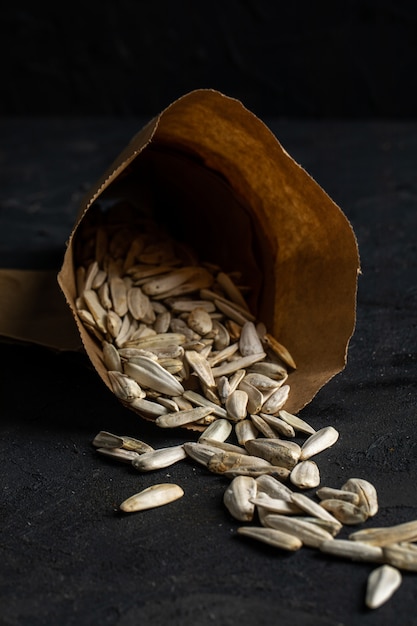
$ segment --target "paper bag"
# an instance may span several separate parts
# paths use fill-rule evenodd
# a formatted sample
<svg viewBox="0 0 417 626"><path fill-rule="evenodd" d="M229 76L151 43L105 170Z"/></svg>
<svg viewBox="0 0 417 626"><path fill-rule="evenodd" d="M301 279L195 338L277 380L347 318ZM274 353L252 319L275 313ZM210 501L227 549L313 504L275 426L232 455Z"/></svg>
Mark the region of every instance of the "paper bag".
<svg viewBox="0 0 417 626"><path fill-rule="evenodd" d="M309 403L322 386L345 367L348 344L354 329L357 282L359 267L358 249L354 233L344 214L316 182L294 161L267 127L238 101L213 90L198 90L187 94L173 103L135 136L85 197L76 223L69 239L58 281L71 310L86 352L102 380L110 388L99 342L87 332L77 313L74 251L79 230L95 202L123 199L152 206L153 216L177 237L197 250L202 259L217 264L226 271L240 270L251 287L249 302L252 311L274 337L289 350L298 367L289 376L291 392L284 409L295 413Z"/></svg>

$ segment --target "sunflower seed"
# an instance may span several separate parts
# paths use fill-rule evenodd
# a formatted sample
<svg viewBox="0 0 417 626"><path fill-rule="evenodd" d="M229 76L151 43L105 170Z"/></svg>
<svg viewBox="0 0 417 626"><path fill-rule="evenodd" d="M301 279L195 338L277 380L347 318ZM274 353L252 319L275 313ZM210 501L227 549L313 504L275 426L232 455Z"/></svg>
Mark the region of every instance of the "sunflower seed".
<svg viewBox="0 0 417 626"><path fill-rule="evenodd" d="M408 571L417 571L417 550L415 545L404 542L382 546L382 548L384 561L389 564L400 569Z"/></svg>
<svg viewBox="0 0 417 626"><path fill-rule="evenodd" d="M356 561L375 562L380 563L383 559L383 551L381 547L372 546L361 542L354 542L347 539L333 539L323 542L319 547L320 551L325 553L350 559Z"/></svg>
<svg viewBox="0 0 417 626"><path fill-rule="evenodd" d="M244 369L253 363L261 360L265 358L266 354L267 353L263 352L262 353L251 355L244 357L239 358L233 361L228 362L216 367L213 367L212 372L214 377L216 378L220 376L232 374L238 370ZM210 364L213 365L212 361Z"/></svg>
<svg viewBox="0 0 417 626"><path fill-rule="evenodd" d="M148 444L142 441L132 437L123 435L121 436L123 443L122 445L123 449L134 451L138 453L138 454L142 454L146 452L150 452L154 450L154 448Z"/></svg>
<svg viewBox="0 0 417 626"><path fill-rule="evenodd" d="M317 431L308 438L301 447L301 453L300 460L306 460L329 448L337 441L339 434L335 428L331 426L327 426Z"/></svg>
<svg viewBox="0 0 417 626"><path fill-rule="evenodd" d="M186 458L187 454L182 444L170 447L162 448L147 452L140 455L131 462L134 468L142 472L146 472L168 467L177 462Z"/></svg>
<svg viewBox="0 0 417 626"><path fill-rule="evenodd" d="M160 484L153 485L130 497L121 503L120 510L124 512L129 513L145 510L162 506L172 502L180 498L184 495L183 489L178 485L170 483L162 483Z"/></svg>
<svg viewBox="0 0 417 626"><path fill-rule="evenodd" d="M144 320L148 314L149 316L149 310L150 302L148 296L145 295L140 287L131 287L127 292L127 305L130 312L134 319L139 320Z"/></svg>
<svg viewBox="0 0 417 626"><path fill-rule="evenodd" d="M224 291L229 299L234 303L238 305L244 309L248 310L248 306L242 294L238 288L234 283L230 276L225 273L220 271L216 277L217 282Z"/></svg>
<svg viewBox="0 0 417 626"><path fill-rule="evenodd" d="M266 475L257 478L258 494L263 493L273 498L282 499L289 502L291 501L292 490L287 486L281 482L270 476Z"/></svg>
<svg viewBox="0 0 417 626"><path fill-rule="evenodd" d="M289 534L276 529L259 527L249 527L244 526L237 529L238 534L246 536L281 549L291 551L295 551L302 547L302 543L301 540Z"/></svg>
<svg viewBox="0 0 417 626"><path fill-rule="evenodd" d="M295 437L295 431L293 427L284 420L279 417L262 413L261 416L264 421L275 430L277 434L287 437Z"/></svg>
<svg viewBox="0 0 417 626"><path fill-rule="evenodd" d="M325 510L330 512L337 519L343 524L348 525L353 525L365 522L368 517L367 511L361 507L357 506L352 503L338 499L323 499L320 504Z"/></svg>
<svg viewBox="0 0 417 626"><path fill-rule="evenodd" d="M130 403L137 399L143 399L146 395L137 382L132 379L128 376L118 371L109 370L107 373L112 390L116 397L125 402Z"/></svg>
<svg viewBox="0 0 417 626"><path fill-rule="evenodd" d="M330 535L334 537L334 536L338 535L342 528L341 524L338 522L334 523L330 521L308 516L296 517L293 516L292 519L300 519L314 525L318 526L323 529L330 533Z"/></svg>
<svg viewBox="0 0 417 626"><path fill-rule="evenodd" d="M359 506L366 508L369 517L373 517L378 511L378 501L376 489L371 483L363 479L351 478L340 488L344 491L350 491L358 494L360 499Z"/></svg>
<svg viewBox="0 0 417 626"><path fill-rule="evenodd" d="M114 310L121 318L126 314L128 310L127 297L127 292L126 285L122 278L118 276L114 276L109 280L110 292Z"/></svg>
<svg viewBox="0 0 417 626"><path fill-rule="evenodd" d="M168 409L157 402L143 398L134 398L129 404L130 408L146 418L154 419L159 416L168 412Z"/></svg>
<svg viewBox="0 0 417 626"><path fill-rule="evenodd" d="M268 414L273 414L278 412L285 404L288 398L290 390L290 385L284 384L283 386L274 391L264 403L262 407L262 412Z"/></svg>
<svg viewBox="0 0 417 626"><path fill-rule="evenodd" d="M234 452L222 451L219 450L217 454L213 455L208 462L208 469L215 473L222 473L228 470L233 470L238 468L243 469L249 468L252 469L258 467L263 467L268 466L268 463L264 460L258 457L247 454Z"/></svg>
<svg viewBox="0 0 417 626"><path fill-rule="evenodd" d="M107 431L101 431L93 438L92 445L98 448L117 448L122 447L123 443L123 439L122 438Z"/></svg>
<svg viewBox="0 0 417 626"><path fill-rule="evenodd" d="M218 419L215 421L206 428L199 438L198 442L202 442L206 439L221 441L226 441L232 430L232 426L227 419Z"/></svg>
<svg viewBox="0 0 417 626"><path fill-rule="evenodd" d="M264 437L272 439L277 438L277 434L271 427L264 419L264 418L259 415L254 414L250 414L250 418L255 427Z"/></svg>
<svg viewBox="0 0 417 626"><path fill-rule="evenodd" d="M284 499L280 498L272 497L267 494L263 492L259 492L257 496L252 499L252 503L258 507L262 508L270 513L274 513L286 515L296 515L300 514L301 510L298 506L291 501Z"/></svg>
<svg viewBox="0 0 417 626"><path fill-rule="evenodd" d="M128 362L124 364L124 373L128 375L140 385L144 386L164 394L171 396L181 395L184 391L183 387L175 377L167 371L158 363L146 357L137 357L135 364Z"/></svg>
<svg viewBox="0 0 417 626"><path fill-rule="evenodd" d="M221 472L223 476L231 478L242 475L250 476L256 479L261 476L266 475L270 475L278 480L285 481L289 475L289 470L282 467L271 465L265 461L264 465L257 464L253 466L249 465L243 465L243 466L225 470L226 471Z"/></svg>
<svg viewBox="0 0 417 626"><path fill-rule="evenodd" d="M297 493L293 493L291 496L291 501L295 504L302 510L312 516L329 521L336 525L338 524L341 528L342 524L332 514L327 511L320 505L309 498L305 494Z"/></svg>
<svg viewBox="0 0 417 626"><path fill-rule="evenodd" d="M263 438L265 439L260 439L250 440L245 443L245 447L249 453L249 454L258 456L266 460L272 464L292 470L299 460L300 454L300 446L294 442L277 439Z"/></svg>
<svg viewBox="0 0 417 626"><path fill-rule="evenodd" d="M417 541L417 519L409 522L387 527L382 527L359 530L349 536L350 540L365 542L370 545L381 546L386 546L393 543L408 541Z"/></svg>
<svg viewBox="0 0 417 626"><path fill-rule="evenodd" d="M289 367L292 369L296 369L296 364L293 358L287 348L277 341L273 336L266 332L263 338L263 343L272 350L275 355L280 359Z"/></svg>
<svg viewBox="0 0 417 626"><path fill-rule="evenodd" d="M93 290L85 290L82 295L86 305L87 305L88 309L93 317L99 331L105 334L107 329L106 324L107 316L107 312L102 306L99 300L97 293Z"/></svg>
<svg viewBox="0 0 417 626"><path fill-rule="evenodd" d="M109 448L106 447L102 448L97 448L97 452L104 456L111 458L115 460L130 464L137 458L139 458L139 454L137 452L130 450L126 450L118 447L116 448Z"/></svg>
<svg viewBox="0 0 417 626"><path fill-rule="evenodd" d="M263 397L261 392L257 388L252 385L248 383L243 379L239 384L238 389L245 392L248 398L247 403L247 411L252 414L257 414L261 409L263 402Z"/></svg>
<svg viewBox="0 0 417 626"><path fill-rule="evenodd" d="M249 371L252 373L257 373L262 374L271 378L278 381L284 381L288 378L288 374L286 368L282 364L269 361L264 361L262 362L258 362L249 367Z"/></svg>
<svg viewBox="0 0 417 626"><path fill-rule="evenodd" d="M243 324L239 341L239 350L242 356L248 356L254 354L258 354L263 352L263 347L256 330L254 323L250 321Z"/></svg>
<svg viewBox="0 0 417 626"><path fill-rule="evenodd" d="M385 564L372 571L368 578L365 600L365 603L368 608L373 609L378 608L388 600L389 600L401 584L402 580L401 573L394 567Z"/></svg>
<svg viewBox="0 0 417 626"><path fill-rule="evenodd" d="M257 439L258 431L254 424L250 419L244 419L235 423L234 428L237 440L240 445L245 445L246 442L251 439Z"/></svg>
<svg viewBox="0 0 417 626"><path fill-rule="evenodd" d="M296 430L305 433L309 434L313 434L317 431L309 424L300 418L282 409L279 412L279 417L285 421L290 425Z"/></svg>
<svg viewBox="0 0 417 626"><path fill-rule="evenodd" d="M194 350L185 350L185 357L192 369L201 381L205 385L210 388L216 385L213 375L211 367L208 361L200 354Z"/></svg>
<svg viewBox="0 0 417 626"><path fill-rule="evenodd" d="M189 314L187 318L187 323L189 327L197 333L202 336L207 334L211 331L213 327L213 323L211 318L209 314L204 307L195 307Z"/></svg>
<svg viewBox="0 0 417 626"><path fill-rule="evenodd" d="M236 519L240 521L252 521L255 509L255 505L251 502L251 498L255 497L257 488L257 484L254 478L246 476L236 476L231 482L224 493L223 501L230 514Z"/></svg>
<svg viewBox="0 0 417 626"><path fill-rule="evenodd" d="M102 345L102 349L103 361L105 365L107 370L116 371L122 372L122 365L120 355L114 344L103 340Z"/></svg>
<svg viewBox="0 0 417 626"><path fill-rule="evenodd" d="M185 442L183 445L185 451L188 456L200 464L207 468L209 461L214 455L218 454L219 450L214 446L203 443L195 442Z"/></svg>
<svg viewBox="0 0 417 626"><path fill-rule="evenodd" d="M308 489L316 487L320 484L320 473L317 464L313 461L308 460L297 463L290 473L290 481L297 487L301 489Z"/></svg>
<svg viewBox="0 0 417 626"><path fill-rule="evenodd" d="M205 438L201 439L201 437L198 441L203 444L211 446L218 449L218 451L231 452L238 454L248 455L247 451L237 445L230 443L213 439Z"/></svg>
<svg viewBox="0 0 417 626"><path fill-rule="evenodd" d="M246 392L241 390L234 390L227 398L225 404L226 409L228 418L235 422L237 422L244 419L247 414L248 396Z"/></svg>
<svg viewBox="0 0 417 626"><path fill-rule="evenodd" d="M284 515L276 514L267 514L264 518L264 522L266 526L286 532L299 538L303 544L309 547L318 548L325 541L333 540L333 536L324 529L307 521L299 519L289 518Z"/></svg>
<svg viewBox="0 0 417 626"><path fill-rule="evenodd" d="M332 499L336 499L345 501L350 502L355 505L359 505L360 501L360 498L358 494L353 492L336 489L328 487L323 487L317 490L316 494L321 500Z"/></svg>
<svg viewBox="0 0 417 626"><path fill-rule="evenodd" d="M168 413L158 416L155 421L157 425L163 428L175 428L201 420L212 412L211 407L198 407L189 410L185 410Z"/></svg>
<svg viewBox="0 0 417 626"><path fill-rule="evenodd" d="M201 406L206 406L212 408L212 412L215 416L226 419L227 417L227 413L225 409L212 402L200 394L191 390L185 390L182 397L196 405Z"/></svg>

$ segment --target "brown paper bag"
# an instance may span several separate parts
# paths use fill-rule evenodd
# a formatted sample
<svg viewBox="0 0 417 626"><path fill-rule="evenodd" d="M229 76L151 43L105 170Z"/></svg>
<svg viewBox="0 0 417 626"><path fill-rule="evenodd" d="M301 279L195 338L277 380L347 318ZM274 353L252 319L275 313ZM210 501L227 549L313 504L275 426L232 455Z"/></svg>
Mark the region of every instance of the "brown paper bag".
<svg viewBox="0 0 417 626"><path fill-rule="evenodd" d="M298 367L289 377L291 391L285 410L296 412L309 403L321 387L345 367L348 344L354 329L357 280L359 265L357 243L351 227L343 213L313 179L290 157L267 127L238 101L213 90L198 90L187 94L172 104L138 133L84 198L77 222L69 239L58 281L74 317L87 354L105 384L110 388L99 345L80 322L75 306L76 290L74 247L80 227L94 202L124 199L143 202L153 207L154 217L198 251L202 260L215 262L226 271L241 270L252 289L250 300L251 310L277 340L288 348Z"/></svg>

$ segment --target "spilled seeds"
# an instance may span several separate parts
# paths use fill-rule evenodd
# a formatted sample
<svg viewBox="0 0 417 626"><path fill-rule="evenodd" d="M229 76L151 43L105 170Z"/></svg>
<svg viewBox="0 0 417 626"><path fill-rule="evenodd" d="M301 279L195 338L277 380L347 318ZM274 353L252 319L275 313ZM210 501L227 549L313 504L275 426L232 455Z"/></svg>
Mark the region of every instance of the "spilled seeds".
<svg viewBox="0 0 417 626"><path fill-rule="evenodd" d="M378 513L378 497L374 486L364 479L351 478L339 486L322 486L317 457L338 441L339 433L331 424L318 429L284 409L291 392L291 373L297 368L291 353L252 315L246 300L248 289L239 273L227 273L212 264L199 262L193 252L161 232L148 218L138 218L128 230L103 211L93 229L84 228L76 247L77 311L82 324L95 339L108 374L108 384L122 404L162 429L187 428L200 432L198 439L158 450L137 439L102 431L91 442L99 453L120 462L127 463L139 472L156 472L189 458L228 481L222 500L229 514L242 525L236 531L243 541L260 541L275 549L296 552L304 546L332 557L379 564L369 578L364 604L375 609L389 599L401 584L400 570L417 571L417 521L383 529L358 530L345 539L336 538L344 526L363 524ZM178 484L158 483L122 501L119 509L125 513L135 513L174 502L185 493Z"/></svg>

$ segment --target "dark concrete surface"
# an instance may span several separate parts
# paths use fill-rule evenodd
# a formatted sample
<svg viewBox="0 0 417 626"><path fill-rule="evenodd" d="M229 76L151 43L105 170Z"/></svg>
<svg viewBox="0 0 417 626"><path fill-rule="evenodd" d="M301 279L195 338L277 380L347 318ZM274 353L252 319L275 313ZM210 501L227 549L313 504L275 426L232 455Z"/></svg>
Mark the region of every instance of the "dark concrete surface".
<svg viewBox="0 0 417 626"><path fill-rule="evenodd" d="M83 353L63 353L4 340L0 345L1 362L0 515L0 625L11 626L95 625L134 626L142 624L203 625L372 625L417 625L417 574L404 573L402 586L388 603L373 612L363 606L367 576L375 566L325 557L310 548L291 555L236 537L237 524L221 504L226 482L187 461L145 476L97 455L90 444L93 437L101 429L139 437L160 448L188 438L182 430L167 434L123 408L107 390ZM359 281L357 328L350 344L347 368L324 387L300 415L317 428L331 424L341 432L337 445L317 457L323 485L338 487L352 475L367 479L377 487L381 510L366 526L390 525L417 518L417 404L417 275L416 271L417 201L417 122L312 122L265 119L289 153L307 170L343 209L357 234L363 269ZM70 232L81 195L105 169L145 119L31 119L0 119L0 267L59 269L65 243ZM184 487L185 497L167 507L124 517L116 511L121 501L134 492L159 481L175 481Z"/></svg>

